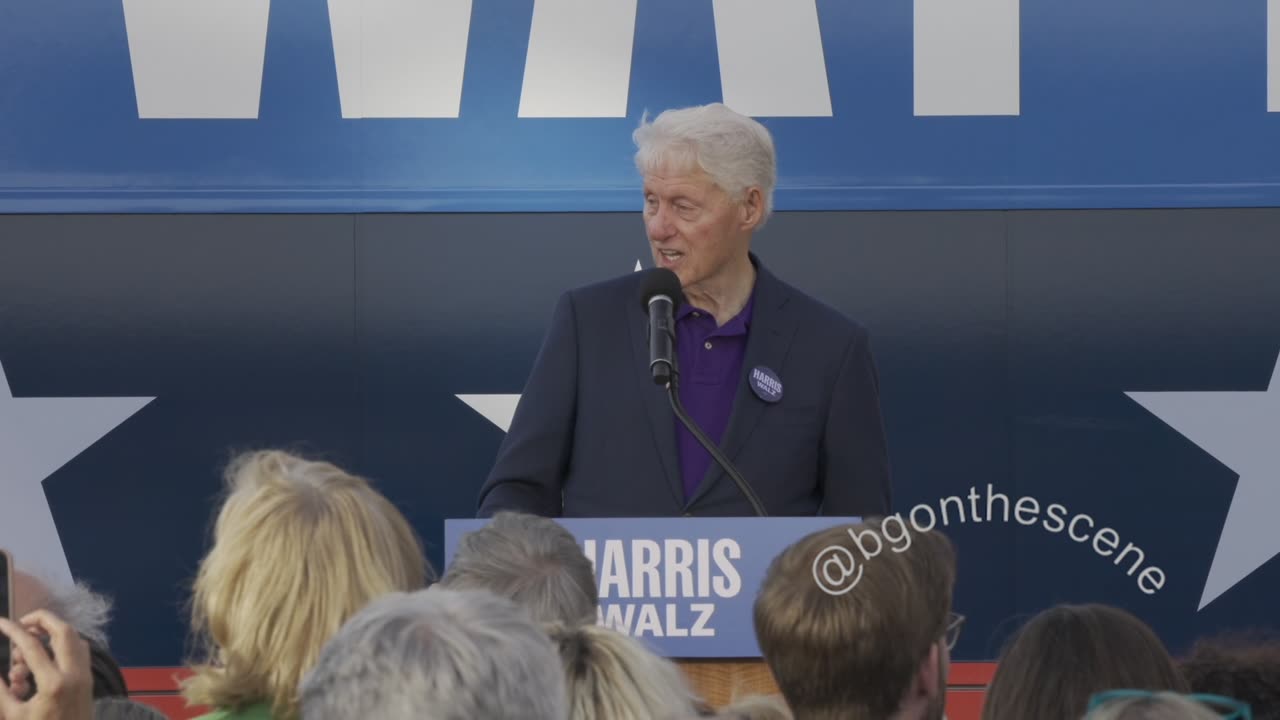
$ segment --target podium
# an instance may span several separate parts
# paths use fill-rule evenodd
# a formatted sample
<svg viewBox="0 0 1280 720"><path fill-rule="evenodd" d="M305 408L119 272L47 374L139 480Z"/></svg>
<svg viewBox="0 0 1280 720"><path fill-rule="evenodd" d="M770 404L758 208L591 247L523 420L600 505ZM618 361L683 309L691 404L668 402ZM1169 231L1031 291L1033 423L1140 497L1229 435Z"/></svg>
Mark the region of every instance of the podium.
<svg viewBox="0 0 1280 720"><path fill-rule="evenodd" d="M767 518L681 517L677 518L571 518L557 519L577 540L595 569L600 605L599 622L641 640L654 651L679 663L696 691L712 706L721 707L741 695L777 693L756 641L752 617L753 602L771 561L785 548L807 534L831 527L853 525L859 517L785 517ZM460 535L485 525L486 520L445 520L445 563L452 561Z"/></svg>

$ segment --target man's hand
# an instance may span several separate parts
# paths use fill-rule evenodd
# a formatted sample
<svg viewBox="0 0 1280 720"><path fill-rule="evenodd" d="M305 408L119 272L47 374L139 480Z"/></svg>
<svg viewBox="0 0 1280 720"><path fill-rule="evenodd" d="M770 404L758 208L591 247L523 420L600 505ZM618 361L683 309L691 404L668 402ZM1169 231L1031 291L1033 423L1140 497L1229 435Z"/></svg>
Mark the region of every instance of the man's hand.
<svg viewBox="0 0 1280 720"><path fill-rule="evenodd" d="M38 610L23 617L20 625L0 617L0 633L9 638L36 682L38 690L30 700L23 702L17 688L7 684L0 692L0 720L92 720L93 706L89 645L67 624L46 610ZM53 653L52 657L33 633L38 632L49 637Z"/></svg>

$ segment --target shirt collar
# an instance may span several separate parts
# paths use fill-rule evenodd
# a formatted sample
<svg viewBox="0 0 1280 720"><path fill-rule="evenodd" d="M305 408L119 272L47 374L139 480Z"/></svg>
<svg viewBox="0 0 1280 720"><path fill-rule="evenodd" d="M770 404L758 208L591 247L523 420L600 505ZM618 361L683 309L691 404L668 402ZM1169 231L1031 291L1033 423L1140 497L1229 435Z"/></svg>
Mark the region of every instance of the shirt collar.
<svg viewBox="0 0 1280 720"><path fill-rule="evenodd" d="M754 286L746 304L738 313L722 326L717 329L717 334L724 335L746 334L750 327L756 291ZM689 303L684 303L677 312L675 318L677 322L697 312L708 318L712 317L710 313Z"/></svg>

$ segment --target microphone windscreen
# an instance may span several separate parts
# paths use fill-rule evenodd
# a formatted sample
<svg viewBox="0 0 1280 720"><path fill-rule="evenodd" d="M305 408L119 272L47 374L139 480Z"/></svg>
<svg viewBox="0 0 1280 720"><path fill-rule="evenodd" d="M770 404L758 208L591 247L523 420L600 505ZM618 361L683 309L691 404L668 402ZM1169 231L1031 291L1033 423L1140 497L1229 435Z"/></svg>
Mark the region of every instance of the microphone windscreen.
<svg viewBox="0 0 1280 720"><path fill-rule="evenodd" d="M664 268L654 268L646 271L641 283L641 309L647 316L650 300L656 296L664 295L672 299L673 306L673 312L679 309L685 300L678 276L671 270Z"/></svg>

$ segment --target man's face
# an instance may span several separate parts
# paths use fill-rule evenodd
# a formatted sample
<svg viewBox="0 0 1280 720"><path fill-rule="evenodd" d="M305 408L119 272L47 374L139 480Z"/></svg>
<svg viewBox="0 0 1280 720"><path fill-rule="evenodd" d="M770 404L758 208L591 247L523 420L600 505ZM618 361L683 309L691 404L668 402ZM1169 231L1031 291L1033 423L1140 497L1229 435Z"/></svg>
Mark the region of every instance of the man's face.
<svg viewBox="0 0 1280 720"><path fill-rule="evenodd" d="M670 269L677 274L684 288L697 290L704 283L715 278L737 258L746 255L751 229L745 225L743 210L700 169L691 173L657 172L644 176L644 215L647 234L656 266Z"/></svg>

